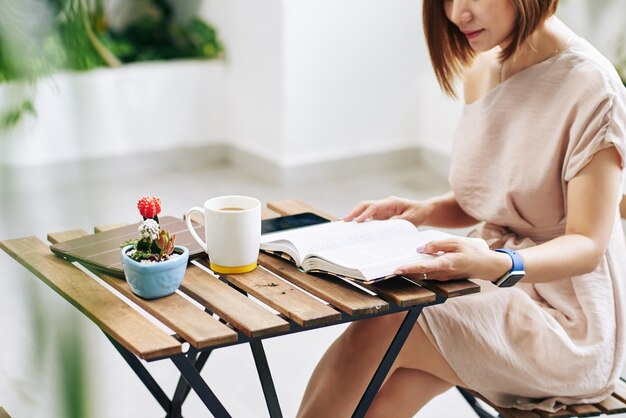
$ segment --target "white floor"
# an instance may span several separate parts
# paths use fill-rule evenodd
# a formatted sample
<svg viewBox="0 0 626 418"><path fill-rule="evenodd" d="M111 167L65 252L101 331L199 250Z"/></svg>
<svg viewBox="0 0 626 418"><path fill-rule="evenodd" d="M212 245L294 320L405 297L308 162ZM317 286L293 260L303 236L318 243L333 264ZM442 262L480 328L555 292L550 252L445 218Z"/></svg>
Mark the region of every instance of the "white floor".
<svg viewBox="0 0 626 418"><path fill-rule="evenodd" d="M420 198L446 190L446 181L414 166L398 167L380 172L356 171L351 177L292 185L271 184L224 164L209 163L201 154L180 159L155 158L144 160L129 158L86 164L75 164L26 170L0 171L0 240L33 235L45 241L47 232L81 228L88 231L92 226L137 221L135 203L139 196L148 194L161 196L164 214L181 215L189 207L201 204L206 198L224 194L245 194L255 196L264 201L286 198L297 198L311 203L332 214L342 215L360 200L384 197L391 194ZM63 393L59 378L61 351L67 350L68 330L77 330L84 344L83 356L87 365L84 387L88 393L88 405L83 417L146 417L164 416L163 411L98 328L39 280L0 250L0 331L2 338L0 361L0 404L14 417L66 417L60 408ZM264 344L285 418L294 416L309 376L325 349L346 326L341 325L320 330L266 340ZM234 417L268 417L249 347L242 345L219 350L212 354L202 374ZM456 391L450 391L437 398L419 413L420 417L473 417L472 411ZM177 371L168 360L146 364L169 396L173 393ZM185 417L211 417L197 397L191 393L183 409Z"/></svg>

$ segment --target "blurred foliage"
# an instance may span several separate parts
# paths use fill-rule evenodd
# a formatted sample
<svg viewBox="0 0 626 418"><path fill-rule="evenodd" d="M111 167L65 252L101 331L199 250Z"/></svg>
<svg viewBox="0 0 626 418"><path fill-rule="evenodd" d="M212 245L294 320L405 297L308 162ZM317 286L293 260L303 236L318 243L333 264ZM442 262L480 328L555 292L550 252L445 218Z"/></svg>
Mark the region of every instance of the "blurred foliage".
<svg viewBox="0 0 626 418"><path fill-rule="evenodd" d="M10 128L16 125L22 118L24 116L29 114L36 117L36 112L34 108L34 105L31 99L26 99L18 106L6 112L3 116L1 120L1 125L6 128Z"/></svg>
<svg viewBox="0 0 626 418"><path fill-rule="evenodd" d="M220 57L223 52L223 47L213 27L196 17L183 24L175 22L172 7L166 0L150 0L150 9L122 30L115 30L109 26L102 0L42 0L37 3L45 3L51 18L48 33L43 36L39 34L31 39L29 50L11 53L10 39L5 39L7 30L0 34L0 81L30 78L46 75L53 71L65 69L82 71L104 66L114 66L119 63L109 59L117 59L122 63L189 58L202 58L207 59ZM19 26L21 22L13 22L14 32L19 33L25 32ZM28 60L28 65L15 65L20 61ZM3 24L13 16L0 20ZM105 53L111 53L111 57L107 57Z"/></svg>
<svg viewBox="0 0 626 418"><path fill-rule="evenodd" d="M53 18L50 7L46 4L40 5L41 1L35 0L3 0L0 4L0 82L21 79L33 80L42 75L49 73L51 67L58 64L55 54L51 54L49 37L52 32L52 22Z"/></svg>
<svg viewBox="0 0 626 418"><path fill-rule="evenodd" d="M143 15L137 20L120 32L110 31L103 33L102 40L109 49L124 62L150 61L157 60L186 58L190 57L201 58L215 58L221 56L223 48L214 29L196 16L184 24L175 23L174 13L168 2L164 0L152 0L152 11Z"/></svg>
<svg viewBox="0 0 626 418"><path fill-rule="evenodd" d="M59 369L58 379L61 403L61 416L68 418L83 418L89 416L89 401L87 361L85 357L85 346L76 317L76 313L74 312L66 321L66 325L60 332L61 339L59 343L58 359Z"/></svg>
<svg viewBox="0 0 626 418"><path fill-rule="evenodd" d="M196 16L185 22L176 22L171 4L168 0L128 0L126 5L143 4L137 10L140 15L134 17L130 23L121 29L114 29L109 23L102 0L0 0L0 82L19 80L35 80L61 70L85 71L100 67L115 67L125 63L189 58L208 59L222 57L223 47L214 28ZM24 115L34 114L32 100L26 100L1 118L2 127L15 126Z"/></svg>

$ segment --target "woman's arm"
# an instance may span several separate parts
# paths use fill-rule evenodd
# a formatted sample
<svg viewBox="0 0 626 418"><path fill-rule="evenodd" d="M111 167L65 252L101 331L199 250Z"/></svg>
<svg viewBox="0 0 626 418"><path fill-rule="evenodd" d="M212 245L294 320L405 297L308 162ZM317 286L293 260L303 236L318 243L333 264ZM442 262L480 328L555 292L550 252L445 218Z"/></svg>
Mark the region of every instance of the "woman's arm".
<svg viewBox="0 0 626 418"><path fill-rule="evenodd" d="M464 212L458 204L452 192L443 195L431 198L425 201L418 201L400 198L392 196L381 200L361 202L346 215L342 219L346 221L355 221L360 222L370 219L388 219L394 217L406 219L417 225L427 225L452 228L469 226L478 222Z"/></svg>
<svg viewBox="0 0 626 418"><path fill-rule="evenodd" d="M528 283L546 282L587 273L593 271L598 265L606 250L617 211L618 200L620 196L621 160L614 147L612 147L598 152L588 164L568 183L567 217L565 234L545 243L518 251L524 261L526 275L522 281ZM397 274L428 274L428 279L441 280L469 277L495 281L511 269L512 262L508 255L485 249L475 242L462 238L453 238L430 243L419 251L431 255L442 251L446 253L432 260L401 267Z"/></svg>
<svg viewBox="0 0 626 418"><path fill-rule="evenodd" d="M467 214L459 205L452 191L446 194L428 199L424 203L428 208L428 215L423 223L430 226L448 228L458 228L470 226L479 222L476 219Z"/></svg>
<svg viewBox="0 0 626 418"><path fill-rule="evenodd" d="M591 272L597 267L606 250L615 218L620 196L620 158L615 148L611 147L597 153L588 165L579 172L568 184L567 218L565 235L556 238L543 244L518 251L524 259L526 276L522 281L532 283L549 281Z"/></svg>

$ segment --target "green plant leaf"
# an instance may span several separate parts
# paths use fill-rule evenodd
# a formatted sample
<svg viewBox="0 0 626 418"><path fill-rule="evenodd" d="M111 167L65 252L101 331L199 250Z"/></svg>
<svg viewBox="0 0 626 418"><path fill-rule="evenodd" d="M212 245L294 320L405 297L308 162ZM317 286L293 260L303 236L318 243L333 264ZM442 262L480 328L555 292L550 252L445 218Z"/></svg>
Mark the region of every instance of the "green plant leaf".
<svg viewBox="0 0 626 418"><path fill-rule="evenodd" d="M33 103L31 99L26 99L17 107L13 109L8 111L2 118L2 127L5 129L9 129L15 126L27 115L36 116L36 112Z"/></svg>

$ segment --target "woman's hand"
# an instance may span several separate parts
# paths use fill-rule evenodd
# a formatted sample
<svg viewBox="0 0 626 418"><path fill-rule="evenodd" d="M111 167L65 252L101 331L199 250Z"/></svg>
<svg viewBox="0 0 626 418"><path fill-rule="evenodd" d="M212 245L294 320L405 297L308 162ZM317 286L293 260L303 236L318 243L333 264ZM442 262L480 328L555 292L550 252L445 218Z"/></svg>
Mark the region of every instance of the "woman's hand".
<svg viewBox="0 0 626 418"><path fill-rule="evenodd" d="M433 207L426 203L392 196L384 199L372 201L365 201L360 203L341 219L345 221L353 221L362 222L368 219L382 220L392 218L402 218L410 221L416 225L422 225L428 217Z"/></svg>
<svg viewBox="0 0 626 418"><path fill-rule="evenodd" d="M401 274L419 280L425 279L442 281L454 279L469 278L478 278L491 281L496 281L512 268L512 259L506 254L493 251L474 239L459 237L430 242L425 246L417 249L418 253L437 255L433 259L410 265L402 266L396 270L396 274Z"/></svg>

